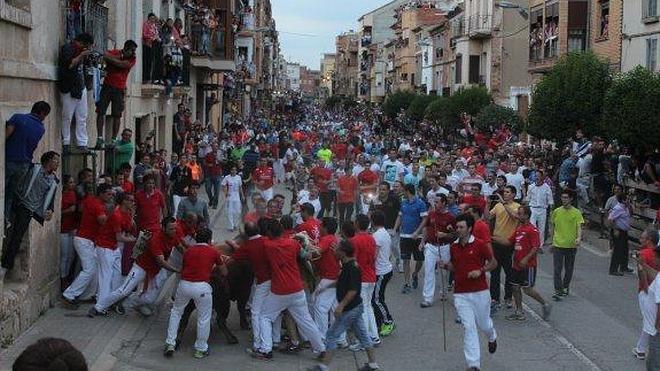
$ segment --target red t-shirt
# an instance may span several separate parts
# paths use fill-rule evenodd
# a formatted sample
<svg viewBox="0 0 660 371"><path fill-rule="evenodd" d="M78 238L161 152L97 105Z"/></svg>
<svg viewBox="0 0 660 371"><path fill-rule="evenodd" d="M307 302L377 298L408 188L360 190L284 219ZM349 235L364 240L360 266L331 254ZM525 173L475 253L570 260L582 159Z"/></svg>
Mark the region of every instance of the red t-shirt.
<svg viewBox="0 0 660 371"><path fill-rule="evenodd" d="M426 235L426 241L431 244L439 244L436 234L439 232L446 232L450 231L446 228L451 225L455 229L455 217L451 213L447 212L443 212L439 210L436 210L429 213L427 222ZM443 245L448 242L442 242Z"/></svg>
<svg viewBox="0 0 660 371"><path fill-rule="evenodd" d="M163 195L159 190L155 190L150 196L144 190L140 190L135 194L135 198L138 224L140 229L152 231L160 229L161 218L162 212L165 207L165 200Z"/></svg>
<svg viewBox="0 0 660 371"><path fill-rule="evenodd" d="M162 255L164 259L168 259L173 248L179 244L183 236L177 233L173 237L169 237L166 233L161 230L153 232L152 238L147 243L147 247L143 253L135 260L137 264L146 271L148 277L153 277L157 275L161 268L161 267L156 260L156 257Z"/></svg>
<svg viewBox="0 0 660 371"><path fill-rule="evenodd" d="M472 233L476 238L481 240L487 244L491 243L492 239L488 223L481 219L476 219L472 232Z"/></svg>
<svg viewBox="0 0 660 371"><path fill-rule="evenodd" d="M121 90L125 90L128 75L131 69L136 63L136 58L134 57L128 60L130 67L126 68L121 68L108 63L106 69L106 75L103 84ZM120 59L122 58L121 50L117 49L107 51L112 57Z"/></svg>
<svg viewBox="0 0 660 371"><path fill-rule="evenodd" d="M218 176L222 175L222 168L220 164L217 160L216 153L212 152L210 152L205 156L204 160L207 173L210 176Z"/></svg>
<svg viewBox="0 0 660 371"><path fill-rule="evenodd" d="M655 251L653 247L644 247L639 250L639 259L654 269L658 270L655 263ZM648 288L643 286L641 280L638 284L639 291L642 291Z"/></svg>
<svg viewBox="0 0 660 371"><path fill-rule="evenodd" d="M126 180L122 182L121 187L125 194L126 193L134 193L135 188L133 183L131 181L127 180Z"/></svg>
<svg viewBox="0 0 660 371"><path fill-rule="evenodd" d="M337 280L339 273L339 263L334 255L334 252L332 246L337 243L337 237L334 235L325 235L320 238L318 245L321 255L319 259L315 261L315 267L321 279Z"/></svg>
<svg viewBox="0 0 660 371"><path fill-rule="evenodd" d="M186 223L182 220L177 220L176 223L177 234L181 236L183 238L189 236L193 238L193 240L196 236L197 228Z"/></svg>
<svg viewBox="0 0 660 371"><path fill-rule="evenodd" d="M348 146L344 143L337 143L333 145L332 145L331 149L336 158L341 159L345 159L348 150Z"/></svg>
<svg viewBox="0 0 660 371"><path fill-rule="evenodd" d="M255 211L247 213L246 213L243 219L244 221L244 223L248 223L252 222L253 223L257 223L260 218L260 215Z"/></svg>
<svg viewBox="0 0 660 371"><path fill-rule="evenodd" d="M319 188L319 192L328 192L329 188L329 182L332 178L332 171L324 167L317 166L311 169L310 174L314 180L315 184Z"/></svg>
<svg viewBox="0 0 660 371"><path fill-rule="evenodd" d="M365 232L358 232L355 236L350 239L350 241L353 245L354 249L354 255L362 273L362 282L372 283L376 282L375 264L376 258L376 243L373 236Z"/></svg>
<svg viewBox="0 0 660 371"><path fill-rule="evenodd" d="M467 277L469 272L475 270L479 270L484 267L486 261L493 259L493 255L492 250L488 248L487 244L480 240L472 236L470 241L464 246L457 242L451 244L451 261L454 268L454 278L455 280L454 293L463 293L483 291L488 289L485 272L475 279L471 279Z"/></svg>
<svg viewBox="0 0 660 371"><path fill-rule="evenodd" d="M215 266L221 266L224 264L221 253L213 247L207 244L198 244L186 249L183 255L183 267L181 273L181 279L190 282L207 282L210 280L211 274Z"/></svg>
<svg viewBox="0 0 660 371"><path fill-rule="evenodd" d="M539 233L536 227L530 223L518 226L508 241L514 245L513 262L512 268L515 270L521 270L526 267L521 266L520 262L524 257L528 255L533 248L538 248L540 245ZM536 267L537 263L536 254L527 261L527 267Z"/></svg>
<svg viewBox="0 0 660 371"><path fill-rule="evenodd" d="M299 243L293 239L280 237L275 239L265 241L264 247L271 272L271 290L273 294L280 295L286 295L295 293L303 290L304 288L298 265L297 260L301 247Z"/></svg>
<svg viewBox="0 0 660 371"><path fill-rule="evenodd" d="M253 170L252 177L253 180L259 189L266 190L273 187L274 181L274 175L272 167L258 167ZM260 182L263 182L263 184L259 185Z"/></svg>
<svg viewBox="0 0 660 371"><path fill-rule="evenodd" d="M78 227L78 219L75 211L72 213L62 214L61 223L61 227L60 229L61 233L66 233L70 232L74 230ZM62 194L62 198L61 202L62 206L62 210L67 209L77 204L77 199L75 191L63 191Z"/></svg>
<svg viewBox="0 0 660 371"><path fill-rule="evenodd" d="M239 249L234 252L233 257L236 261L245 261L249 262L258 285L271 279L270 267L265 253L264 246L266 240L267 239L259 235L251 237Z"/></svg>
<svg viewBox="0 0 660 371"><path fill-rule="evenodd" d="M476 196L472 194L466 194L462 199L462 203L469 204L467 205L478 207L483 212L486 210L487 202L486 198L482 196Z"/></svg>
<svg viewBox="0 0 660 371"><path fill-rule="evenodd" d="M318 242L320 235L320 221L313 217L302 223L298 225L295 229L296 233L302 232L306 232L311 239Z"/></svg>
<svg viewBox="0 0 660 371"><path fill-rule="evenodd" d="M355 177L347 175L343 175L338 179L337 184L339 189L338 202L343 204L347 204L354 203L356 199L356 194L358 185L358 181Z"/></svg>
<svg viewBox="0 0 660 371"><path fill-rule="evenodd" d="M123 221L123 216L118 207L117 207L109 217L105 223L101 225L96 236L95 243L96 246L106 248L113 250L117 249L117 244L118 242L116 236L117 233L121 232Z"/></svg>
<svg viewBox="0 0 660 371"><path fill-rule="evenodd" d="M98 217L101 216L106 215L104 205L100 199L92 195L87 195L82 202L82 212L80 226L77 232L77 236L83 238L94 241L98 232L100 225L98 222Z"/></svg>
<svg viewBox="0 0 660 371"><path fill-rule="evenodd" d="M358 179L361 185L364 186L368 186L373 187L374 192L379 179L379 175L375 172L370 170L371 169L367 169L365 170L364 170L358 174Z"/></svg>

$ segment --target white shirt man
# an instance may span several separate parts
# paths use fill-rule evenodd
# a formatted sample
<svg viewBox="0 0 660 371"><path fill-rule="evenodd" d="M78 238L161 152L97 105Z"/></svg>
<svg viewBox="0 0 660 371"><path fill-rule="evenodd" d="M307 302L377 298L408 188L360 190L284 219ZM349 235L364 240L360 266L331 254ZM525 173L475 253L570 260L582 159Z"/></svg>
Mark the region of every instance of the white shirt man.
<svg viewBox="0 0 660 371"><path fill-rule="evenodd" d="M386 182L393 186L396 181L400 181L402 179L405 169L404 165L396 159L392 160L389 158L383 161L381 169L382 175L382 179Z"/></svg>
<svg viewBox="0 0 660 371"><path fill-rule="evenodd" d="M497 191L498 188L495 179L496 179L493 175L492 184L490 183L492 182L485 182L482 186L482 193L485 197L489 197L490 196Z"/></svg>
<svg viewBox="0 0 660 371"><path fill-rule="evenodd" d="M229 229L232 231L236 229L238 221L240 220L241 211L242 207L241 203L242 183L241 176L236 173L236 169L232 167L231 173L223 178L221 185L225 190L227 215L229 224Z"/></svg>
<svg viewBox="0 0 660 371"><path fill-rule="evenodd" d="M551 189L548 184L544 182L544 177L541 172L539 172L535 183L530 185L526 196L526 200L531 210L530 222L535 225L539 232L540 239L543 243L545 239L545 232L548 209L554 205L554 201Z"/></svg>
<svg viewBox="0 0 660 371"><path fill-rule="evenodd" d="M517 167L511 169L511 171L505 175L507 181L507 185L513 185L516 189L516 194L515 199L520 201L523 197L523 186L525 181L523 175L519 173Z"/></svg>

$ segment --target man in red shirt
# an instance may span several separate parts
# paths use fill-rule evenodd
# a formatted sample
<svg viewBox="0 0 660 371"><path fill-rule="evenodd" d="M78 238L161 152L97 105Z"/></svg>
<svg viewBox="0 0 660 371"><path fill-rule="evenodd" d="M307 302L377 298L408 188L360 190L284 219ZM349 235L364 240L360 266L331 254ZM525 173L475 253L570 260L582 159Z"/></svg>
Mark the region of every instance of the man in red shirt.
<svg viewBox="0 0 660 371"><path fill-rule="evenodd" d="M331 314L334 310L337 304L335 286L339 272L339 263L336 258L333 251L339 241L335 235L337 228L337 219L330 217L326 217L322 219L320 230L320 236L318 246L321 257L314 262L315 268L320 280L315 291L312 296L312 314L315 322L324 338L327 331L329 323L328 319L332 318Z"/></svg>
<svg viewBox="0 0 660 371"><path fill-rule="evenodd" d="M97 262L98 260L98 284L97 301L101 301L106 299L110 293L120 286L121 282L121 266L122 250L119 245L128 242L134 242L135 238L125 232L130 232L133 222L133 212L135 205L135 197L131 194L121 194L115 196L119 205L110 215L107 220L99 229L95 239Z"/></svg>
<svg viewBox="0 0 660 371"><path fill-rule="evenodd" d="M482 188L482 184L478 183L474 183L470 185L470 193L467 193L462 197L461 202L462 204L466 204L469 206L474 206L478 207L482 210L482 214L486 210L487 200L481 193Z"/></svg>
<svg viewBox="0 0 660 371"><path fill-rule="evenodd" d="M160 227L163 216L167 213L165 199L162 193L156 189L155 179L152 174L148 174L143 177L144 187L135 194L135 203L137 214L137 221L139 230L157 231Z"/></svg>
<svg viewBox="0 0 660 371"><path fill-rule="evenodd" d="M301 216L303 223L296 226L294 231L297 233L302 232L306 232L309 237L315 242L318 242L320 235L320 222L314 215L314 206L310 203L304 203L301 207Z"/></svg>
<svg viewBox="0 0 660 371"><path fill-rule="evenodd" d="M82 270L70 286L66 289L62 295L62 299L69 305L73 307L77 307L76 299L85 292L87 288L96 278L98 265L97 260L94 241L98 232L100 227L107 221L109 212L105 209L107 204L113 204L113 196L112 185L108 184L102 184L97 187L97 196L89 195L84 198L81 205L82 211L80 226L74 239L74 247L80 259Z"/></svg>
<svg viewBox="0 0 660 371"><path fill-rule="evenodd" d="M360 294L364 303L370 303L372 299L376 281L375 262L376 264L376 242L372 235L367 232L370 224L369 217L363 214L356 215L355 226L357 231L354 237L349 240L352 243L355 250L355 258L361 270L362 280L362 286ZM380 344L379 332L372 305L365 305L362 316L366 326L368 334L375 344Z"/></svg>
<svg viewBox="0 0 660 371"><path fill-rule="evenodd" d="M167 216L162 223L162 229L152 232L151 237L146 243L146 248L137 258L123 283L106 297L98 300L95 306L90 309L88 315L93 316L106 313L107 309L132 294L135 288L145 280L149 283L147 291L137 297L133 300L125 300L124 305L130 306L154 304L171 272L180 272L177 268L166 261L174 248L182 249L181 235L177 231L176 219ZM143 313L142 307L138 307L139 312Z"/></svg>
<svg viewBox="0 0 660 371"><path fill-rule="evenodd" d="M455 217L447 209L447 197L443 194L437 194L435 197L436 204L433 210L429 214L425 229L425 233L420 244L420 249L424 250L424 275L423 300L420 305L423 309L432 306L434 298L435 286L435 268L437 263L441 261L446 263L449 259L449 245L455 238ZM445 299L445 288L443 285L441 301Z"/></svg>
<svg viewBox="0 0 660 371"><path fill-rule="evenodd" d="M212 288L209 282L212 272L215 268L219 269L221 275L226 276L227 270L220 251L217 247L210 245L212 238L211 230L204 228L198 232L196 236L197 244L187 249L183 256L183 267L181 271L181 279L176 294L175 301L171 310L164 354L167 358L172 356L175 350L177 334L180 321L185 308L191 299L194 303L197 310L197 336L194 346L194 357L199 359L209 355L208 340L210 333L210 326L213 309Z"/></svg>
<svg viewBox="0 0 660 371"><path fill-rule="evenodd" d="M253 357L261 359L272 359L272 336L274 323L283 311L287 310L294 320L305 338L311 342L312 348L315 352L325 352L325 345L322 339L322 335L311 317L297 260L300 255L307 260L312 256L309 252L301 254L301 245L294 239L283 237L283 228L279 221L271 220L269 227L269 240L265 242L264 248L271 271L271 292L264 300L262 308L262 314L260 322L262 343L260 348L252 352Z"/></svg>
<svg viewBox="0 0 660 371"><path fill-rule="evenodd" d="M636 345L632 350L637 359L645 359L649 348L649 344L652 336L656 334L655 329L657 310L654 310L656 306L655 299L653 293L649 293L649 287L655 278L658 268L656 264L656 250L658 245L659 233L655 228L651 226L644 230L640 236L639 241L641 246L638 257L638 299L640 310L642 314L642 329ZM647 274L647 271L652 274Z"/></svg>
<svg viewBox="0 0 660 371"><path fill-rule="evenodd" d="M344 174L339 177L337 181L338 192L339 192L337 201L339 214L339 221L341 224L345 220L350 220L353 213L354 206L358 199L358 186L359 186L357 178L351 174L350 169L346 166Z"/></svg>
<svg viewBox="0 0 660 371"><path fill-rule="evenodd" d="M333 175L331 170L325 167L325 162L323 159L319 159L316 166L310 170L310 175L314 181L319 190L319 196L321 204L321 209L319 212L318 217L323 217L326 211L331 211L332 207L332 195L329 188Z"/></svg>
<svg viewBox="0 0 660 371"><path fill-rule="evenodd" d="M259 166L254 169L252 175L252 179L258 190L266 202L273 198L273 194L274 176L273 168L268 165L267 159L262 157L259 162Z"/></svg>
<svg viewBox="0 0 660 371"><path fill-rule="evenodd" d="M369 203L375 199L378 194L378 185L380 177L378 173L372 170L371 169L371 160L365 160L365 169L358 174L357 177L358 178L361 197L361 213L368 213Z"/></svg>
<svg viewBox="0 0 660 371"><path fill-rule="evenodd" d="M536 255L541 244L538 229L530 222L531 210L528 205L522 205L517 209L518 218L520 223L509 239L509 243L513 246L512 276L510 280L512 284L515 312L505 318L514 321L521 321L525 320L522 305L522 292L529 296L541 304L543 309L543 319L547 320L551 311L551 305L534 289L536 277L537 260Z"/></svg>
<svg viewBox="0 0 660 371"><path fill-rule="evenodd" d="M450 262L443 264L444 268L454 272L455 279L454 294L454 304L464 329L464 355L469 370L480 370L480 350L478 328L488 336L488 349L491 354L497 350L497 335L490 314L490 293L485 273L495 268L497 264L492 252L484 242L475 238L472 234L474 223L474 217L464 214L456 217L456 227L458 239L451 244L451 255Z"/></svg>
<svg viewBox="0 0 660 371"><path fill-rule="evenodd" d="M109 105L112 103L111 115L112 129L112 140L106 145L114 147L119 131L121 122L121 118L125 105L125 94L128 75L130 71L136 62L135 51L138 45L132 40L127 40L121 50L115 49L107 51L103 57L107 66L106 73L100 95L100 99L97 105L97 118L96 123L98 136L96 144L96 148L101 149L104 145L104 141L103 136L105 124L105 116Z"/></svg>

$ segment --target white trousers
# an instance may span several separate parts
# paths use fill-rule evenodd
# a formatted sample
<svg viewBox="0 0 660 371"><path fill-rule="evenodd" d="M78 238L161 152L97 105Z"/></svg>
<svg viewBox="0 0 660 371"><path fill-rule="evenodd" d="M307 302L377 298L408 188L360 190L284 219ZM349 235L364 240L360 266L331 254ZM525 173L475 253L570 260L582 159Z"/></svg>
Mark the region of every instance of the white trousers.
<svg viewBox="0 0 660 371"><path fill-rule="evenodd" d="M543 244L545 240L545 232L547 216L547 209L543 208L531 208L531 212L530 221L533 225L535 225L539 232L539 236L541 244Z"/></svg>
<svg viewBox="0 0 660 371"><path fill-rule="evenodd" d="M277 295L270 292L264 300L260 322L261 326L261 347L259 350L266 353L272 351L272 336L274 323L283 310L288 310L298 327L302 336L310 341L313 350L317 352L325 351L325 345L322 339L322 335L310 315L304 289L295 293L286 295Z"/></svg>
<svg viewBox="0 0 660 371"><path fill-rule="evenodd" d="M104 312L112 305L122 299L130 295L133 291L146 277L146 272L135 263L134 263L131 269L121 285L116 289L114 290L102 300L98 300L95 306L96 310L100 312Z"/></svg>
<svg viewBox="0 0 660 371"><path fill-rule="evenodd" d="M312 296L312 315L317 326L321 333L324 340L327 331L334 318L333 312L337 305L336 294L336 288L330 286L336 282L336 280L325 279L321 279L315 291Z"/></svg>
<svg viewBox="0 0 660 371"><path fill-rule="evenodd" d="M60 277L63 278L67 277L69 275L73 261L75 257L75 252L73 244L73 234L71 231L66 233L60 233Z"/></svg>
<svg viewBox="0 0 660 371"><path fill-rule="evenodd" d="M638 301L642 317L642 327L636 347L637 351L642 352L647 352L651 336L656 336L655 326L657 311L657 306L654 301L654 297L643 291L639 291L638 296Z"/></svg>
<svg viewBox="0 0 660 371"><path fill-rule="evenodd" d="M121 249L117 248L114 250L107 248L97 247L96 252L98 263L98 285L97 302L106 300L110 294L112 292L120 286L122 282L121 269Z"/></svg>
<svg viewBox="0 0 660 371"><path fill-rule="evenodd" d="M154 277L148 282L148 286L145 292L141 293L138 292L133 294L128 298L130 299L126 305L127 307L131 307L143 305L147 304L151 305L155 303L164 287L166 282L173 272L167 270L162 267L158 274Z"/></svg>
<svg viewBox="0 0 660 371"><path fill-rule="evenodd" d="M375 282L362 282L360 295L362 299L364 306L364 310L362 316L367 332L371 339L379 339L379 333L372 304L371 304L375 286Z"/></svg>
<svg viewBox="0 0 660 371"><path fill-rule="evenodd" d="M272 187L265 190L259 190L260 195L263 197L266 202L270 201L274 196L273 187Z"/></svg>
<svg viewBox="0 0 660 371"><path fill-rule="evenodd" d="M240 223L240 219L242 207L240 199L227 199L226 204L227 216L230 229L234 229L238 227Z"/></svg>
<svg viewBox="0 0 660 371"><path fill-rule="evenodd" d="M480 368L480 350L478 329L482 331L487 337L489 342L496 340L497 336L490 314L490 291L487 289L478 292L462 293L454 294L454 304L458 315L464 328L464 354L468 368L473 367Z"/></svg>
<svg viewBox="0 0 660 371"><path fill-rule="evenodd" d="M395 261L395 266L395 270L399 268L396 266L400 261L400 235L396 233L397 232L393 229L389 229L386 231L390 234L391 240L391 254Z"/></svg>
<svg viewBox="0 0 660 371"><path fill-rule="evenodd" d="M206 282L193 282L182 280L181 281L177 290L174 304L171 311L167 333L166 344L175 345L178 331L179 323L185 308L190 300L194 301L197 311L197 337L194 346L195 350L204 351L208 351L208 340L210 333L210 328L212 313L212 287Z"/></svg>
<svg viewBox="0 0 660 371"><path fill-rule="evenodd" d="M253 334L253 345L254 349L261 349L262 345L261 336L261 323L260 325L263 309L263 305L265 298L270 294L271 282L270 280L257 284L255 283L252 288L252 295L250 309L251 307L251 318ZM280 314L273 323L273 329L272 334L273 342L280 342L281 334L281 323L282 317Z"/></svg>
<svg viewBox="0 0 660 371"><path fill-rule="evenodd" d="M450 252L449 245L445 245L439 246L427 243L424 248L424 274L423 297L423 301L433 304L436 282L435 268L438 261L448 262L450 258L449 256ZM444 285L442 288L442 294L446 293ZM440 274L445 274L441 269Z"/></svg>
<svg viewBox="0 0 660 371"><path fill-rule="evenodd" d="M70 93L60 94L62 101L62 145L70 145L71 139L71 125L72 119L75 115L76 131L76 141L78 146L88 146L87 123L87 119L88 113L86 89L83 89L81 99L72 98Z"/></svg>
<svg viewBox="0 0 660 371"><path fill-rule="evenodd" d="M97 272L98 266L94 243L90 240L76 236L74 239L74 247L80 259L82 269L81 271L71 285L64 291L63 296L69 300L74 300L82 294L87 289L88 285L95 285L97 278Z"/></svg>

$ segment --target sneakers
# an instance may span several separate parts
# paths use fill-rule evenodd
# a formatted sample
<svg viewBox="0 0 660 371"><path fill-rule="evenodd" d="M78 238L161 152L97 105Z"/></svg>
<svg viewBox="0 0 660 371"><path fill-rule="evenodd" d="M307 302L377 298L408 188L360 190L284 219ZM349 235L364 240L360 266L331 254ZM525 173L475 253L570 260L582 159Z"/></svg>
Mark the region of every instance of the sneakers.
<svg viewBox="0 0 660 371"><path fill-rule="evenodd" d="M174 345L166 344L164 350L163 355L166 357L172 357L175 351L175 347Z"/></svg>
<svg viewBox="0 0 660 371"><path fill-rule="evenodd" d="M633 347L632 350L633 355L639 360L644 360L646 356L647 355L643 352L639 352L636 348L637 347Z"/></svg>
<svg viewBox="0 0 660 371"><path fill-rule="evenodd" d="M197 359L201 359L207 357L209 354L209 350L207 349L206 351L196 350L194 351L193 356L193 357Z"/></svg>
<svg viewBox="0 0 660 371"><path fill-rule="evenodd" d="M381 327L379 333L380 336L387 336L391 335L395 328L395 323L393 322L391 323L384 323Z"/></svg>
<svg viewBox="0 0 660 371"><path fill-rule="evenodd" d="M152 315L153 313L152 309L147 305L145 304L146 305L141 305L136 308L137 311L142 315L146 317L148 317Z"/></svg>
<svg viewBox="0 0 660 371"><path fill-rule="evenodd" d="M60 299L63 304L65 309L75 310L78 309L79 305L77 301L75 300L71 300L62 295Z"/></svg>
<svg viewBox="0 0 660 371"><path fill-rule="evenodd" d="M361 343L357 342L352 344L348 347L350 351L355 352L359 352L364 350L364 348Z"/></svg>
<svg viewBox="0 0 660 371"><path fill-rule="evenodd" d="M561 288L560 295L564 297L570 296L569 295L569 289L567 288L563 288L562 290Z"/></svg>
<svg viewBox="0 0 660 371"><path fill-rule="evenodd" d="M496 352L497 348L497 341L495 340L491 342L489 340L488 345L488 350L490 354L494 354Z"/></svg>
<svg viewBox="0 0 660 371"><path fill-rule="evenodd" d="M525 314L515 312L505 317L505 319L509 320L510 321L525 321L526 319L524 315Z"/></svg>
<svg viewBox="0 0 660 371"><path fill-rule="evenodd" d="M406 294L410 293L411 289L410 285L406 284L405 283L402 289L402 294Z"/></svg>
<svg viewBox="0 0 660 371"><path fill-rule="evenodd" d="M97 310L96 309L93 305L88 311L87 316L91 318L93 318L97 316L106 316L109 314L106 312L101 312Z"/></svg>
<svg viewBox="0 0 660 371"><path fill-rule="evenodd" d="M374 347L378 347L381 343L381 342L380 338L373 338L371 339L372 343L373 348Z"/></svg>
<svg viewBox="0 0 660 371"><path fill-rule="evenodd" d="M546 303L546 304L542 306L542 318L546 321L549 317L552 309L552 305L550 303Z"/></svg>
<svg viewBox="0 0 660 371"><path fill-rule="evenodd" d="M251 356L253 358L266 361L269 361L273 359L273 355L272 351L267 353L262 352L248 347L247 351Z"/></svg>
<svg viewBox="0 0 660 371"><path fill-rule="evenodd" d="M433 305L432 303L427 301L424 301L420 303L420 307L423 308L427 308L432 306Z"/></svg>
<svg viewBox="0 0 660 371"><path fill-rule="evenodd" d="M561 301L563 296L561 291L555 291L555 292L552 296L553 300L557 301Z"/></svg>
<svg viewBox="0 0 660 371"><path fill-rule="evenodd" d="M116 314L121 315L125 315L125 310L122 304L116 304L112 306L112 309Z"/></svg>
<svg viewBox="0 0 660 371"><path fill-rule="evenodd" d="M418 287L419 282L418 281L418 276L416 275L415 274L412 278L412 287L413 289L417 289Z"/></svg>
<svg viewBox="0 0 660 371"><path fill-rule="evenodd" d="M377 366L375 367L370 366L368 363L366 363L357 371L372 371L379 370L379 368Z"/></svg>

